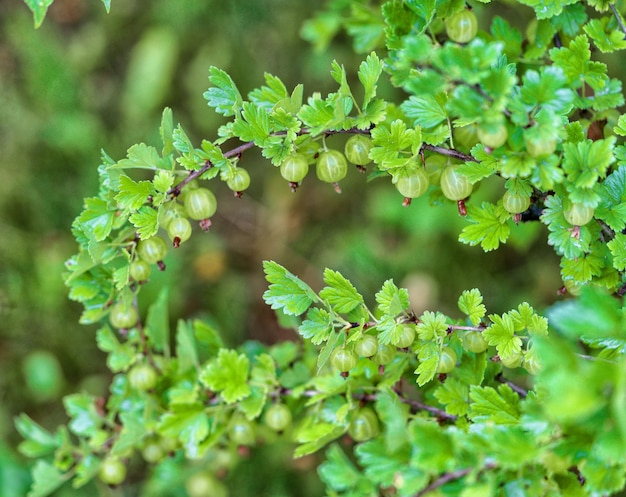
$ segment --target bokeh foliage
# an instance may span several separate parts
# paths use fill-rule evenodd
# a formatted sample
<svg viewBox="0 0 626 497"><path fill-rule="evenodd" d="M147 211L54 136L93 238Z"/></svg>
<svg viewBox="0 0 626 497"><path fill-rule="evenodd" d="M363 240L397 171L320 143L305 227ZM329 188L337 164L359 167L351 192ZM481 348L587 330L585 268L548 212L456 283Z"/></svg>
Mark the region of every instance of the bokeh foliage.
<svg viewBox="0 0 626 497"><path fill-rule="evenodd" d="M306 91L326 91L330 61L337 59L354 74L360 58L352 53L350 40L339 36L323 51L316 52L300 38L300 26L312 14L309 3L274 0L117 2L107 16L101 4L84 0L57 0L40 29L34 31L29 11L22 5L1 5L0 80L2 166L0 170L0 299L0 494L8 497L23 495L28 481L26 463L15 455L11 418L22 410L50 429L64 417L58 400L62 394L83 389L101 394L107 373L103 354L96 349L91 329L77 326L78 308L68 302L62 282L63 261L74 251L69 226L85 197L95 190L100 147L113 157L121 159L130 143L155 141L161 108L168 105L193 138L210 137L221 123L200 96L208 85L208 66L225 68L244 92L261 83L265 71L279 75L290 87L303 80ZM265 175L268 163L251 153L244 159L255 180L252 191L239 201L223 191L215 229L208 238L196 237L161 278L172 280L173 315L202 316L214 322L227 343L236 344L249 337L271 342L286 337L260 299L264 286L260 261L272 257L314 284L325 266L340 269L368 296L387 278L394 278L424 300L412 303L417 313L428 306L453 307L460 290L478 285L494 311L502 311L524 299L539 307L554 301L560 284L557 259L546 245L546 232L536 225L521 225L504 249L486 256L479 247L462 247L455 241L462 226L452 205L426 209L427 198L403 209L401 198L389 184L365 185L365 177L351 177L340 197L322 185L306 183L295 196L273 175ZM264 448L255 456L271 464L278 476L267 484L266 495L295 495L308 486L294 480L314 467L314 459L295 469L287 464L289 449ZM237 495L260 495L252 484L268 471L250 462ZM501 194L501 184L485 183L476 195L488 198ZM174 491L153 489L151 495L177 495ZM73 495L70 488L58 495Z"/></svg>

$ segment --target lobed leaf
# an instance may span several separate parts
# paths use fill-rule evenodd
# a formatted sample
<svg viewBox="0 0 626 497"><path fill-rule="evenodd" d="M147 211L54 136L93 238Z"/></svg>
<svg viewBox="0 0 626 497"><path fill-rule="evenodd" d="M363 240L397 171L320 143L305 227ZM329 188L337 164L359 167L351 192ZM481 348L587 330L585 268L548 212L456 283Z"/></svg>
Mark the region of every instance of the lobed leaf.
<svg viewBox="0 0 626 497"><path fill-rule="evenodd" d="M506 358L513 357L521 351L522 339L515 335L515 322L513 318L510 314L506 313L501 316L493 314L488 316L492 323L483 333L483 337L486 339L490 346L496 346L498 354L501 358Z"/></svg>
<svg viewBox="0 0 626 497"><path fill-rule="evenodd" d="M474 289L463 291L458 300L458 306L461 311L468 316L473 326L478 325L486 313L486 309L483 303L483 297L478 289L474 288Z"/></svg>
<svg viewBox="0 0 626 497"><path fill-rule="evenodd" d="M327 268L324 271L324 281L328 286L324 288L319 292L319 296L330 304L337 313L348 313L360 306L364 305L363 297L359 294L351 282L338 272Z"/></svg>
<svg viewBox="0 0 626 497"><path fill-rule="evenodd" d="M286 314L299 316L305 312L313 302L318 300L317 296L310 287L283 267L272 261L264 261L263 265L267 280L270 284L268 290L264 293L263 297L266 303L273 309L282 309Z"/></svg>
<svg viewBox="0 0 626 497"><path fill-rule="evenodd" d="M242 110L243 100L240 93L231 77L224 71L212 65L209 70L210 75L209 79L214 86L202 94L207 101L209 106L215 108L216 112L228 117L237 115Z"/></svg>
<svg viewBox="0 0 626 497"><path fill-rule="evenodd" d="M496 206L487 202L483 202L480 208L473 206L468 207L467 212L467 218L472 224L464 227L459 237L459 241L473 246L480 244L484 251L490 251L498 248L500 244L506 242L510 233L510 229L506 221L510 216L501 205Z"/></svg>
<svg viewBox="0 0 626 497"><path fill-rule="evenodd" d="M521 415L520 400L518 395L506 384L501 384L497 390L491 387L482 387L474 385L470 386L470 411L469 416L474 422L487 423L491 422L499 425L512 424L517 424Z"/></svg>
<svg viewBox="0 0 626 497"><path fill-rule="evenodd" d="M243 354L237 354L235 350L220 349L217 359L210 362L201 372L199 377L201 382L214 391L219 392L224 401L229 404L239 401L247 397L250 393L250 387L247 381L249 372L249 359Z"/></svg>
<svg viewBox="0 0 626 497"><path fill-rule="evenodd" d="M387 280L384 283L380 291L376 293L375 298L379 309L384 313L391 316L396 316L407 310L409 307L409 298L408 291L403 288L399 288L394 284L393 280Z"/></svg>
<svg viewBox="0 0 626 497"><path fill-rule="evenodd" d="M43 460L38 460L35 465L32 471L33 484L26 497L45 497L51 494L71 477L71 473L62 474L53 464Z"/></svg>

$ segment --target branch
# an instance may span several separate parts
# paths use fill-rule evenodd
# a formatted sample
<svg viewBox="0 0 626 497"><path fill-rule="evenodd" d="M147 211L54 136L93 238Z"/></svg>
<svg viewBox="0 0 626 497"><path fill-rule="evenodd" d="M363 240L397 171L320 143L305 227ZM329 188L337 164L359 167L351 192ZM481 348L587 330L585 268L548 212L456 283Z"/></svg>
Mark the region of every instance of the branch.
<svg viewBox="0 0 626 497"><path fill-rule="evenodd" d="M625 35L625 39L626 37L626 25L625 25L621 15L617 9L614 3L611 3L609 6L612 12L615 17L618 24L620 28Z"/></svg>
<svg viewBox="0 0 626 497"><path fill-rule="evenodd" d="M481 323L480 325L476 326L451 325L448 326L448 332L452 332L456 330L465 331L477 331L481 332L485 330L487 326Z"/></svg>
<svg viewBox="0 0 626 497"><path fill-rule="evenodd" d="M186 178L176 185L168 190L167 194L176 197L180 194L183 187L192 181L198 178L212 167L214 166L210 161L206 161L204 165L199 169L191 172ZM465 161L479 162L474 157L452 149L424 144L421 150L429 150L444 155L450 156ZM251 141L242 144L228 151L223 154L225 158L229 158L236 157L255 146L255 142ZM328 136L336 134L362 134L369 135L372 128L363 130L355 128L347 130L329 130L321 134ZM302 128L297 135L302 135L311 133L308 128ZM278 136L285 135L286 131L271 133L270 136Z"/></svg>
<svg viewBox="0 0 626 497"><path fill-rule="evenodd" d="M428 150L444 155L449 156L465 161L479 162L477 159L470 155L460 152L456 150L432 145L424 144L422 147L423 150Z"/></svg>
<svg viewBox="0 0 626 497"><path fill-rule="evenodd" d="M502 373L500 373L494 378L498 381L509 386L510 388L523 398L524 398L528 395L528 391L503 377Z"/></svg>
<svg viewBox="0 0 626 497"><path fill-rule="evenodd" d="M183 187L190 182L199 177L212 167L214 166L210 161L206 161L204 165L201 169L192 172L183 180L168 191L167 194L175 197L179 195ZM254 146L254 142L246 142L239 146L224 153L224 157L227 158L236 157Z"/></svg>
<svg viewBox="0 0 626 497"><path fill-rule="evenodd" d="M459 470L453 472L447 473L435 480L428 486L416 494L415 497L419 497L423 496L436 489L452 481L457 480L463 477L472 472L475 468L467 468ZM493 463L488 463L478 472L484 472L495 468L497 464Z"/></svg>

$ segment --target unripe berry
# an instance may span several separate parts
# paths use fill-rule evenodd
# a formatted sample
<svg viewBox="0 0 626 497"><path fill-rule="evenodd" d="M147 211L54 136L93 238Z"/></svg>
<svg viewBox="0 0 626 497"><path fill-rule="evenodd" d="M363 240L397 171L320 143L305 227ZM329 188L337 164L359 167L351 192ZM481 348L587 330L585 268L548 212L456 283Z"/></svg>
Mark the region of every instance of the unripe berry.
<svg viewBox="0 0 626 497"><path fill-rule="evenodd" d="M457 167L453 166L449 166L443 171L441 175L440 183L442 191L445 197L451 200L458 201L467 198L472 192L473 186L466 177L457 171Z"/></svg>
<svg viewBox="0 0 626 497"><path fill-rule="evenodd" d="M352 417L349 427L348 432L354 441L361 442L368 440L378 435L380 431L378 417L372 409L368 407L364 407L355 413Z"/></svg>
<svg viewBox="0 0 626 497"><path fill-rule="evenodd" d="M109 319L112 326L119 329L133 328L138 321L138 313L135 307L131 304L120 301L115 304L110 308Z"/></svg>
<svg viewBox="0 0 626 497"><path fill-rule="evenodd" d="M281 403L270 404L265 413L264 422L268 427L275 431L284 431L291 424L292 418L291 412L287 406Z"/></svg>
<svg viewBox="0 0 626 497"><path fill-rule="evenodd" d="M214 194L209 190L205 188L198 188L188 192L184 199L184 207L187 214L192 220L203 220L209 218L215 214L217 207L217 202Z"/></svg>
<svg viewBox="0 0 626 497"><path fill-rule="evenodd" d="M334 368L343 373L349 371L356 366L357 362L357 357L354 352L349 349L343 347L339 347L333 351L330 358L331 364Z"/></svg>

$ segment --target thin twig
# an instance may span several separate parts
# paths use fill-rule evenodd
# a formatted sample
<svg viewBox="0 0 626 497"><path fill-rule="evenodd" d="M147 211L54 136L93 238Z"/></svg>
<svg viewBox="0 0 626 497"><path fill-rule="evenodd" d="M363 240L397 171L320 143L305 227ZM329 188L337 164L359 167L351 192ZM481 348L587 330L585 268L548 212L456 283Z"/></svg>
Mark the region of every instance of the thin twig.
<svg viewBox="0 0 626 497"><path fill-rule="evenodd" d="M456 150L447 148L424 144L422 147L422 149L428 150L444 155L456 158L465 161L479 162L477 159L470 155L460 152Z"/></svg>
<svg viewBox="0 0 626 497"><path fill-rule="evenodd" d="M461 478L474 471L474 468L465 468L453 472L447 473L443 475L439 478L433 481L430 485L419 492L414 497L420 497L427 494L432 491L452 481L457 480ZM488 463L479 471L481 472L493 469L497 466L493 463Z"/></svg>
<svg viewBox="0 0 626 497"><path fill-rule="evenodd" d="M486 326L482 324L481 324L477 326L472 326L452 325L448 325L448 330L451 331L457 330L464 331L477 331L481 332L485 330Z"/></svg>
<svg viewBox="0 0 626 497"><path fill-rule="evenodd" d="M611 3L609 6L611 9L613 13L620 28L625 35L625 39L626 37L626 26L621 15L617 9L614 3Z"/></svg>
<svg viewBox="0 0 626 497"><path fill-rule="evenodd" d="M528 391L518 385L503 377L502 373L501 373L496 376L496 380L502 383L507 385L521 397L524 398L528 395Z"/></svg>

